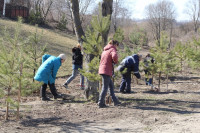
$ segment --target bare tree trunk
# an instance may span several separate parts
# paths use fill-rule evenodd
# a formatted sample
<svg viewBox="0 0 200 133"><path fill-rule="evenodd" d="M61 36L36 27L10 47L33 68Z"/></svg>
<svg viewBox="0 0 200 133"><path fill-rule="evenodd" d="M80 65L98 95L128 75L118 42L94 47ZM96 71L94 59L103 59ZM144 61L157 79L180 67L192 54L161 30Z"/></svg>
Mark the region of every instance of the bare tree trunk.
<svg viewBox="0 0 200 133"><path fill-rule="evenodd" d="M113 8L112 10L113 0L103 0L102 7L102 16L106 17L106 16L110 15L110 21L111 19L112 12ZM109 30L108 28L108 31L104 34L102 35L103 39L103 42L105 46L107 43L107 41Z"/></svg>
<svg viewBox="0 0 200 133"><path fill-rule="evenodd" d="M78 0L71 0L71 7L73 20L75 28L76 37L77 37L79 44L80 42L81 46L83 41L82 36L85 36L84 32L82 28L80 19L79 10L79 4ZM86 80L86 84L85 95L88 100L90 94L91 96L91 93L93 97L92 99L96 101L97 103L99 94L98 91L99 86L98 84L100 83L96 82L92 82L87 79ZM94 57L93 55L86 55L86 66L88 69L88 65Z"/></svg>
<svg viewBox="0 0 200 133"><path fill-rule="evenodd" d="M5 120L8 120L9 106L8 97L9 99L10 93L11 88L9 87L10 88L6 88L8 89L7 94L8 92L6 100L6 111Z"/></svg>
<svg viewBox="0 0 200 133"><path fill-rule="evenodd" d="M170 31L170 36L169 49L171 48L172 40L173 27L173 21L171 19L171 23L169 24L171 24Z"/></svg>
<svg viewBox="0 0 200 133"><path fill-rule="evenodd" d="M42 9L44 17L43 15L43 21L46 22L46 18L48 14L53 3L53 1L50 1L50 3L45 13L44 9Z"/></svg>
<svg viewBox="0 0 200 133"><path fill-rule="evenodd" d="M155 89L153 88L154 84L154 74L152 72L152 83L151 90Z"/></svg>
<svg viewBox="0 0 200 133"><path fill-rule="evenodd" d="M159 81L158 90L160 93L160 89L161 79L161 72L159 72Z"/></svg>
<svg viewBox="0 0 200 133"><path fill-rule="evenodd" d="M20 109L21 95L22 82L21 78L22 78L23 64L21 64L20 73L20 77L18 78L20 78L19 82L18 95L18 99L17 112L17 120L21 119L20 118L19 109Z"/></svg>
<svg viewBox="0 0 200 133"><path fill-rule="evenodd" d="M78 42L82 44L82 40L83 42L82 37L83 35L84 37L84 32L81 24L79 12L79 4L78 0L71 0L71 7L73 20L75 28L75 32L78 39Z"/></svg>
<svg viewBox="0 0 200 133"><path fill-rule="evenodd" d="M168 89L168 84L169 74L167 72L167 91Z"/></svg>
<svg viewBox="0 0 200 133"><path fill-rule="evenodd" d="M3 15L5 18L5 14L6 4L6 0L4 0L3 11Z"/></svg>
<svg viewBox="0 0 200 133"><path fill-rule="evenodd" d="M73 12L71 6L70 2L69 1L71 0L65 0L65 2L66 2L68 7L70 10L69 9L70 13L70 16L72 23L71 22L72 27L72 31L74 35L76 34L75 31L74 26L75 28L74 23L72 12Z"/></svg>
<svg viewBox="0 0 200 133"><path fill-rule="evenodd" d="M79 1L77 0L71 0L71 7L73 20L75 28L75 32L78 40L81 45L82 45L83 39L82 41L82 36L85 36L83 29L81 25L80 17L79 12ZM87 88L86 86L85 94L87 99L91 93L93 96L93 100L98 101L99 94L98 90L99 86L99 83L97 82L92 82L87 79L86 84ZM102 16L105 16L110 15L110 20L111 18L112 10L112 6L113 0L104 0L102 4ZM108 34L109 30L108 31L108 32L103 35L102 34L103 38L104 45L106 45L107 41ZM93 55L87 55L87 68L88 66L88 65L94 57Z"/></svg>

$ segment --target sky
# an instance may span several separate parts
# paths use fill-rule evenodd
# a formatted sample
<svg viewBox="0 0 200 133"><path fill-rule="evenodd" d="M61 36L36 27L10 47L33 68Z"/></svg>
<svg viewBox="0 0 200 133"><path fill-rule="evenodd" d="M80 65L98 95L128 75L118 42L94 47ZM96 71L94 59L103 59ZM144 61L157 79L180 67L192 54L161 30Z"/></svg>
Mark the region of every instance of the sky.
<svg viewBox="0 0 200 133"><path fill-rule="evenodd" d="M124 0L125 2L125 6L130 10L131 14L131 18L140 19L144 19L145 17L145 7L149 5L150 4L154 4L160 0ZM189 20L189 18L185 12L184 14L186 6L186 5L189 0L168 0L172 2L173 2L176 9L176 20L179 21L185 21ZM101 0L97 0L96 2L98 3L99 1L103 1Z"/></svg>

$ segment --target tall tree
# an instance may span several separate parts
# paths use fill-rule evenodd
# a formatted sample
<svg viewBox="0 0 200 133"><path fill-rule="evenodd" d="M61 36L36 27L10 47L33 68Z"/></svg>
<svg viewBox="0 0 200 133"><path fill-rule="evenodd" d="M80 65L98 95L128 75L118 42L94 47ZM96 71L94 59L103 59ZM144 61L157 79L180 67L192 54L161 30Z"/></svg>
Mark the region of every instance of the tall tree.
<svg viewBox="0 0 200 133"><path fill-rule="evenodd" d="M72 15L75 28L76 35L78 40L81 45L82 45L83 41L82 37L85 37L85 34L82 27L80 18L79 9L79 1L77 0L71 0L71 3ZM112 9L113 0L104 0L102 4L102 14L103 18L105 16L111 15L109 17L109 19L111 19ZM97 91L98 85L98 81L94 82L87 80L86 83L87 86L86 93L87 91L86 95L91 92L87 92L91 90L94 95L94 91ZM107 41L108 34L109 30L109 28L108 27L108 31L102 33L103 46L104 45L106 45ZM94 56L93 54L88 54L90 55L86 55L86 60L87 66L88 68L89 63L93 60Z"/></svg>
<svg viewBox="0 0 200 133"><path fill-rule="evenodd" d="M129 17L129 12L127 8L123 6L123 3L126 1L122 0L114 0L113 3L113 7L112 20L112 24L114 28L115 33L116 32L118 27L121 25L119 24L122 24L126 17Z"/></svg>
<svg viewBox="0 0 200 133"><path fill-rule="evenodd" d="M165 31L169 28L172 30L172 25L175 18L175 11L174 4L172 2L165 0L161 0L154 4L151 4L146 7L146 13L149 25L152 31L154 37L158 42L158 44L160 44L161 32ZM171 31L170 31L171 34L173 32Z"/></svg>
<svg viewBox="0 0 200 133"><path fill-rule="evenodd" d="M72 16L75 28L76 37L77 37L79 43L82 45L82 36L85 36L85 34L82 27L80 18L79 9L79 1L77 0L71 0L71 4Z"/></svg>
<svg viewBox="0 0 200 133"><path fill-rule="evenodd" d="M195 33L196 32L197 32L199 27L199 23L200 13L200 0L190 0L189 2L188 0L187 13L190 17L192 21Z"/></svg>
<svg viewBox="0 0 200 133"><path fill-rule="evenodd" d="M113 0L103 0L102 7L102 15L103 17L110 16L110 19L111 21L111 17L113 9L112 6L113 8ZM102 35L103 39L103 42L105 46L107 43L107 41L109 30L107 32Z"/></svg>
<svg viewBox="0 0 200 133"><path fill-rule="evenodd" d="M6 0L4 0L3 11L3 16L5 16L5 12L6 4Z"/></svg>

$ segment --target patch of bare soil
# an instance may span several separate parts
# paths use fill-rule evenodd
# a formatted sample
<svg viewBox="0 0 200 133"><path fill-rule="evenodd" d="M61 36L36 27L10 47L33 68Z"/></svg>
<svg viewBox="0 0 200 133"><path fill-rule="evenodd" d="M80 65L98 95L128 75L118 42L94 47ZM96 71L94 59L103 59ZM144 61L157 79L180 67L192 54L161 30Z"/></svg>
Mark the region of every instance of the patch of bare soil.
<svg viewBox="0 0 200 133"><path fill-rule="evenodd" d="M114 133L119 132L134 133L196 133L200 131L200 88L200 77L191 76L184 78L178 76L170 80L168 89L166 89L166 82L163 82L161 92L157 93L149 91L149 86L144 85L144 81L139 81L139 84L132 83L132 89L133 93L129 94L122 94L118 92L118 84L115 90L118 97L122 103L120 106L116 106L110 105L106 108L98 108L97 104L92 102L87 102L84 98L84 91L79 89L79 76L69 85L69 89L66 89L61 86L66 79L62 78L57 79L56 84L59 93L65 94L67 100L54 100L46 102L40 100L38 96L26 97L22 97L23 101L21 104L21 119L17 122L14 117L14 112L10 111L10 121L4 121L3 119L5 112L5 108L0 108L0 132L7 133L25 133L29 132L38 133L42 132L57 133L68 133L72 132L79 133L85 132L92 133L113 132ZM115 82L119 84L120 80ZM52 97L50 93L47 94Z"/></svg>

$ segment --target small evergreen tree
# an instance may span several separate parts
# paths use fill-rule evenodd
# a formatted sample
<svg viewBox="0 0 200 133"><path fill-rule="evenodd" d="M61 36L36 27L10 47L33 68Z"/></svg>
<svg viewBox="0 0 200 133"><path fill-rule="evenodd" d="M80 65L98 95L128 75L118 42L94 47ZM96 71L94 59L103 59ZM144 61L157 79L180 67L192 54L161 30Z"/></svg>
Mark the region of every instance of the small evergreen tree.
<svg viewBox="0 0 200 133"><path fill-rule="evenodd" d="M167 90L168 88L168 80L170 75L173 75L173 72L175 72L179 71L179 68L177 64L178 64L177 61L176 57L175 59L176 55L175 57L173 51L170 51L168 54L168 56L166 62L166 71L163 72L166 74L167 80Z"/></svg>
<svg viewBox="0 0 200 133"><path fill-rule="evenodd" d="M66 14L62 14L62 16L60 20L57 25L57 27L59 30L63 30L62 31L67 29L66 25L67 27L67 19L65 15Z"/></svg>
<svg viewBox="0 0 200 133"><path fill-rule="evenodd" d="M29 39L27 44L24 50L27 56L29 56L30 60L30 62L31 62L29 66L33 71L32 77L34 77L35 73L36 73L36 69L40 66L41 61L38 60L42 58L41 57L47 50L46 45L44 46L42 46L39 44L41 40L42 36L43 33L38 33L37 26L36 27L35 32L30 35L28 39ZM34 82L34 79L33 80Z"/></svg>
<svg viewBox="0 0 200 133"><path fill-rule="evenodd" d="M174 67L173 57L171 52L169 52L167 48L168 48L169 41L168 43L167 38L166 36L162 34L160 41L160 45L157 44L156 47L152 48L151 50L151 54L155 60L155 62L150 64L149 66L150 74L151 72L152 76L154 76L158 75L158 81L159 81L158 85L158 89L160 92L161 77L163 72L164 73L168 75L171 72L172 68L170 67Z"/></svg>
<svg viewBox="0 0 200 133"><path fill-rule="evenodd" d="M187 59L187 51L188 47L185 45L184 45L180 42L178 42L175 46L172 51L173 51L174 56L175 60L176 58L177 64L180 64L179 67L181 71L181 73L182 73L185 60Z"/></svg>
<svg viewBox="0 0 200 133"><path fill-rule="evenodd" d="M124 32L121 28L117 28L117 29L113 37L113 39L119 41L117 42L122 43L122 41L123 41L125 37L124 36Z"/></svg>
<svg viewBox="0 0 200 133"><path fill-rule="evenodd" d="M22 92L25 92L31 89L33 85L31 83L33 82L30 82L33 77L30 77L30 67L29 69L30 60L29 56L26 56L24 50L28 41L29 40L22 37L21 32L21 19L19 19L19 21L17 25L13 35L9 35L11 34L6 30L4 32L3 40L1 41L0 46L1 47L0 52L0 61L2 65L0 65L0 92L6 92L3 94L6 101L6 112L5 119L8 120L8 113L10 108L17 108L17 119L19 119L19 107L21 99L21 96ZM18 94L18 98L16 102L14 98ZM36 83L35 86L37 86Z"/></svg>
<svg viewBox="0 0 200 133"><path fill-rule="evenodd" d="M148 41L147 34L144 30L140 29L138 29L138 30L131 33L129 37L130 42L136 45L144 46L147 45Z"/></svg>
<svg viewBox="0 0 200 133"><path fill-rule="evenodd" d="M99 84L98 81L100 80L100 76L98 75L98 71L100 59L100 56L103 50L104 45L103 43L102 36L109 30L110 20L109 21L110 17L109 16L105 17L104 17L101 15L97 16L94 16L91 22L91 28L88 27L84 37L83 40L83 45L84 53L88 55L90 55L86 57L88 63L89 62L90 62L87 67L86 69L82 70L81 71L82 74L89 80L90 84L95 84L93 85L97 87L95 88L99 88ZM85 93L87 100L89 97L89 93L92 94L92 100L94 100L97 102L99 94L98 90L93 88L91 89L86 90L86 95ZM91 57L89 60L87 57Z"/></svg>
<svg viewBox="0 0 200 133"><path fill-rule="evenodd" d="M200 39L193 39L193 42L190 43L188 48L187 51L187 52L189 63L190 66L195 69L199 69L200 67Z"/></svg>

